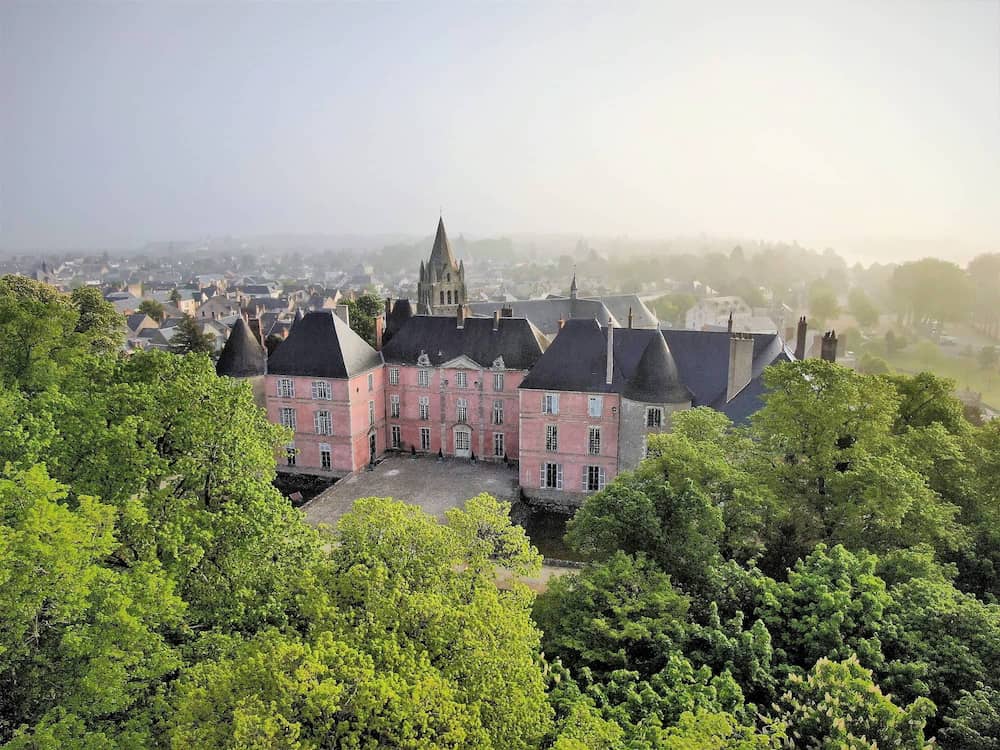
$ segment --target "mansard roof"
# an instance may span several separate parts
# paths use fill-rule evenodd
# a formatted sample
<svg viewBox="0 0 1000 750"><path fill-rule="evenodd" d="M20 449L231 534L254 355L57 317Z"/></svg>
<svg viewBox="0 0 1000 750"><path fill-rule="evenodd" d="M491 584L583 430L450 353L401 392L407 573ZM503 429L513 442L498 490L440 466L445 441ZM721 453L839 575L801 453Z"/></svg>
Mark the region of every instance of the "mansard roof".
<svg viewBox="0 0 1000 750"><path fill-rule="evenodd" d="M267 355L251 331L244 319L240 317L236 321L222 350L216 366L217 374L233 377L250 377L267 374Z"/></svg>
<svg viewBox="0 0 1000 750"><path fill-rule="evenodd" d="M426 355L431 366L438 366L463 356L488 369L498 358L502 358L504 367L508 369L525 370L532 368L548 346L548 339L529 321L522 318L499 318L497 331L493 330L494 318L466 317L462 328L457 327L456 317L419 315L408 319L383 348L382 353L387 363L416 365L422 354Z"/></svg>
<svg viewBox="0 0 1000 750"><path fill-rule="evenodd" d="M545 354L521 384L522 388L530 389L606 393L620 393L630 399L652 403L677 403L691 401L692 395L680 380L668 346L658 330L617 328L613 332L613 375L611 384L606 382L607 364L607 328L600 326L595 319L568 320Z"/></svg>
<svg viewBox="0 0 1000 750"><path fill-rule="evenodd" d="M278 345L268 360L268 373L295 376L310 376L336 378L347 378L379 366L382 361L380 355L337 316L330 311L313 311L305 314L303 318L292 326L287 338Z"/></svg>
<svg viewBox="0 0 1000 750"><path fill-rule="evenodd" d="M444 226L442 216L439 221L433 246L429 262L429 267L434 268L448 267L449 268L458 268Z"/></svg>

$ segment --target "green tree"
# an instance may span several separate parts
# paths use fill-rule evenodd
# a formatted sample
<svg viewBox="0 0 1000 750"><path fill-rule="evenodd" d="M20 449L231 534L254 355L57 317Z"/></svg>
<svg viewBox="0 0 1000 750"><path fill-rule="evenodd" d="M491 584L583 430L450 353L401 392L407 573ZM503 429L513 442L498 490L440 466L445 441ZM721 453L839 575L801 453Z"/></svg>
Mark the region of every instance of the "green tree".
<svg viewBox="0 0 1000 750"><path fill-rule="evenodd" d="M905 263L896 268L890 280L890 288L897 310L905 320L915 323L923 323L931 321L960 321L969 311L973 295L968 275L955 264L934 258L926 258L921 260Z"/></svg>
<svg viewBox="0 0 1000 750"><path fill-rule="evenodd" d="M215 349L215 336L210 333L203 332L194 318L186 314L177 327L177 331L171 339L170 344L170 350L176 354L197 353L213 353Z"/></svg>
<svg viewBox="0 0 1000 750"><path fill-rule="evenodd" d="M105 300L98 289L91 287L81 287L72 291L70 298L72 304L78 311L78 319L74 330L87 338L94 351L106 353L117 351L123 344L123 319L114 306Z"/></svg>
<svg viewBox="0 0 1000 750"><path fill-rule="evenodd" d="M853 287L848 294L848 310L862 328L870 328L878 323L878 311L865 291L859 287Z"/></svg>
<svg viewBox="0 0 1000 750"><path fill-rule="evenodd" d="M384 312L383 302L374 294L366 293L354 299L349 299L347 303L351 328L371 346L375 347L376 341L375 332L376 318Z"/></svg>
<svg viewBox="0 0 1000 750"><path fill-rule="evenodd" d="M840 307L835 290L824 282L816 282L810 287L808 303L810 315L820 323L836 317L839 313Z"/></svg>
<svg viewBox="0 0 1000 750"><path fill-rule="evenodd" d="M872 748L904 748L908 750L923 750L930 747L924 736L924 724L935 708L931 702L922 698L905 707L896 706L872 680L871 672L860 665L855 657L843 661L819 660L807 676L791 675L789 689L781 698L779 716L787 725L792 747L861 750Z"/></svg>
<svg viewBox="0 0 1000 750"><path fill-rule="evenodd" d="M146 299L141 302L138 308L138 312L143 313L147 315L154 320L158 322L162 322L164 318L164 308L161 302L154 299Z"/></svg>

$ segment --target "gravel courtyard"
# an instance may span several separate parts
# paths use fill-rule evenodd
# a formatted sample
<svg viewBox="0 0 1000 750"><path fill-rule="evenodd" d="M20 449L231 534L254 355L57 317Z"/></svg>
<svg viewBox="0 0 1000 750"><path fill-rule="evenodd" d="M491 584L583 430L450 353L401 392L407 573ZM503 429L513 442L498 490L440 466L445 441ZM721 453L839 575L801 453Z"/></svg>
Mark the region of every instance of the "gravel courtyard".
<svg viewBox="0 0 1000 750"><path fill-rule="evenodd" d="M350 510L355 500L364 497L388 497L419 506L429 513L443 519L445 511L462 506L467 499L484 492L502 500L513 502L518 498L516 471L499 464L475 463L462 459L445 459L440 461L432 457L388 457L371 471L363 471L343 479L301 507L310 523L335 524L339 518Z"/></svg>

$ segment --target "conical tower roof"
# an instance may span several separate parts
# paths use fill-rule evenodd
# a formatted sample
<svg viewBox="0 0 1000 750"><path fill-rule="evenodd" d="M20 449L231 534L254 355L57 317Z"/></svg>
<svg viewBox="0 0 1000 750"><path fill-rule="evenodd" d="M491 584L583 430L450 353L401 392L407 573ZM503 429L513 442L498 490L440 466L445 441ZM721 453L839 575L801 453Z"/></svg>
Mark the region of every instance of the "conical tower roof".
<svg viewBox="0 0 1000 750"><path fill-rule="evenodd" d="M692 396L689 390L681 383L675 361L662 335L658 331L652 337L637 365L634 373L623 391L625 397L632 400L648 403L674 403L692 400Z"/></svg>
<svg viewBox="0 0 1000 750"><path fill-rule="evenodd" d="M216 366L217 374L236 378L257 376L266 374L267 368L267 355L251 331L243 317L237 319L222 351Z"/></svg>
<svg viewBox="0 0 1000 750"><path fill-rule="evenodd" d="M442 217L439 221L432 251L430 256L429 265L435 268L441 268L443 267L452 268L456 267L456 262L447 236Z"/></svg>

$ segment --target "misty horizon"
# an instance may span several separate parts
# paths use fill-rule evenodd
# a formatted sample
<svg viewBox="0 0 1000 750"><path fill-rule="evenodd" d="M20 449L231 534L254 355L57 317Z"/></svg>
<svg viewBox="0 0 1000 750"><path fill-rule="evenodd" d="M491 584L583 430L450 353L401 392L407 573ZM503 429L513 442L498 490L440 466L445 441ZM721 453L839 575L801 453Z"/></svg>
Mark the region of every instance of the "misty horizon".
<svg viewBox="0 0 1000 750"><path fill-rule="evenodd" d="M659 239L700 236L798 244L864 262L905 260L932 254L961 262L1000 246L1000 2L846 4L830 7L775 2L748 11L740 5L541 5L171 5L4 4L0 14L0 250L137 249L150 241L278 235L427 238L441 208L452 235Z"/></svg>

